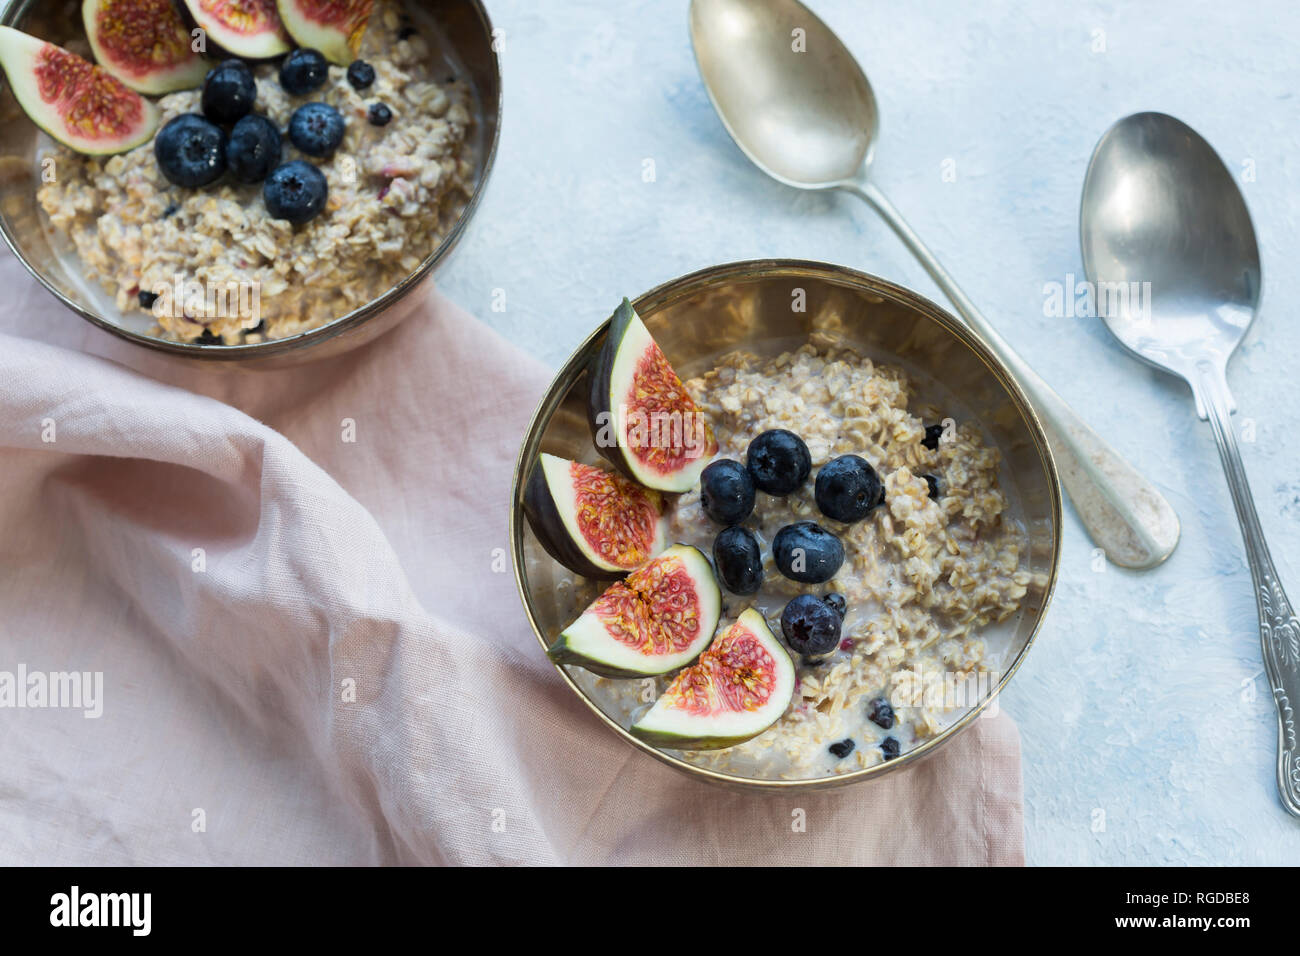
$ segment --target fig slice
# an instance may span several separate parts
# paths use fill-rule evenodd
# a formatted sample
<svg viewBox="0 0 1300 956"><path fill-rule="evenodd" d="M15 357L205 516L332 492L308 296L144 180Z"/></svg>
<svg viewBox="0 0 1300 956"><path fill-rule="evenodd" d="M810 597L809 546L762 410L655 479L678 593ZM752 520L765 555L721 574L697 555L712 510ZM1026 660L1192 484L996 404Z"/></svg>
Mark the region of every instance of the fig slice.
<svg viewBox="0 0 1300 956"><path fill-rule="evenodd" d="M184 0L195 21L213 42L235 56L256 59L270 58L288 52L293 43L280 20L274 0Z"/></svg>
<svg viewBox="0 0 1300 956"><path fill-rule="evenodd" d="M728 748L757 736L774 724L790 706L796 685L796 672L789 655L771 632L761 614L750 607L718 637L695 665L680 672L647 713L631 729L631 734L654 746L678 750L707 750Z"/></svg>
<svg viewBox="0 0 1300 956"><path fill-rule="evenodd" d="M609 587L582 615L565 629L547 653L555 663L577 665L603 676L621 678L652 676L674 670L692 661L710 644L721 610L721 595L706 557L695 547L679 544L671 547L645 565Z"/></svg>
<svg viewBox="0 0 1300 956"><path fill-rule="evenodd" d="M605 342L589 370L590 386L588 409L589 422L596 448L620 470L644 486L667 492L682 492L692 488L718 448L710 425L626 298L612 316Z"/></svg>
<svg viewBox="0 0 1300 956"><path fill-rule="evenodd" d="M54 139L82 154L105 155L124 152L150 140L159 125L159 114L155 106L104 69L60 47L8 27L0 26L0 64L8 77L13 94L28 116Z"/></svg>
<svg viewBox="0 0 1300 956"><path fill-rule="evenodd" d="M657 492L641 487L623 476L585 464L542 453L525 489L524 508L532 529L547 552L567 568L590 578L616 578L644 564L665 549L666 522L663 499Z"/></svg>
<svg viewBox="0 0 1300 956"><path fill-rule="evenodd" d="M346 66L356 58L373 6L373 0L276 0L280 17L288 31L300 46L318 49L330 62Z"/></svg>
<svg viewBox="0 0 1300 956"><path fill-rule="evenodd" d="M142 93L156 95L201 86L208 68L201 54L194 49L187 25L172 0L83 0L82 13L87 36L98 64L132 89Z"/></svg>

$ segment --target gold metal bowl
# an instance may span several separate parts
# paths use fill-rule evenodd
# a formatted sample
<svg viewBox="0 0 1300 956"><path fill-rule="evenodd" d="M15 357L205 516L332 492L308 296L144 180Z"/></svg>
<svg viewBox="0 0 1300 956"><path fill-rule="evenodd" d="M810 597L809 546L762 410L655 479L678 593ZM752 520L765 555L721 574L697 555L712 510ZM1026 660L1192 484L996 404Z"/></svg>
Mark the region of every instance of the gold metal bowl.
<svg viewBox="0 0 1300 956"><path fill-rule="evenodd" d="M585 676L556 665L565 682L609 728L633 746L691 776L733 788L756 790L822 789L873 779L928 756L971 724L1015 673L1038 632L1055 584L1059 564L1062 502L1055 466L1038 418L1009 372L966 327L932 302L891 282L839 266L796 260L761 260L717 266L663 284L635 300L634 306L683 380L708 370L721 355L739 348L769 357L807 342L813 332L833 334L861 355L904 367L915 379L938 382L974 415L1003 457L1001 480L1010 500L1018 501L1028 540L1021 568L1046 575L1047 586L1026 596L1026 604L1007 623L1007 662L995 688L939 734L896 759L843 775L791 780L746 777L699 767L640 741L584 687ZM596 463L586 412L586 369L603 342L608 320L583 342L556 376L531 420L516 464L511 501L510 534L514 572L528 619L543 652L581 610L562 583L573 576L544 552L523 517L522 500L528 477L539 452ZM791 307L801 296L805 312Z"/></svg>
<svg viewBox="0 0 1300 956"><path fill-rule="evenodd" d="M470 87L476 127L471 132L472 195L460 217L436 248L429 249L418 267L401 281L370 302L320 327L288 337L253 344L223 345L173 342L130 328L120 311L95 302L86 292L74 259L60 257L50 237L50 226L36 199L40 171L35 163L39 131L21 110L0 73L0 234L29 271L56 299L91 323L136 344L173 355L260 367L276 367L337 355L377 338L414 312L419 300L410 297L451 255L480 202L493 165L499 137L501 109L501 73L490 20L481 0L404 0L411 13L434 29L436 52ZM9 0L0 11L0 22L63 46L85 36L80 2L53 3L48 0Z"/></svg>

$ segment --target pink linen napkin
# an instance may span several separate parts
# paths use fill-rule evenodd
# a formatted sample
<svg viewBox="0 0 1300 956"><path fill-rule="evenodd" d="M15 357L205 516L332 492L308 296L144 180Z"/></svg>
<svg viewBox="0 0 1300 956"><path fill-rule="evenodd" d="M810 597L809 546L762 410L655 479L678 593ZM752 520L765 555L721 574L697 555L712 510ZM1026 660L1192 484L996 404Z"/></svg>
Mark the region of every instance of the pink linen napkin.
<svg viewBox="0 0 1300 956"><path fill-rule="evenodd" d="M871 784L795 797L737 794L695 782L633 750L609 733L563 686L531 635L504 561L510 475L525 424L550 373L437 294L397 331L348 356L273 373L212 368L148 353L85 324L42 291L7 252L0 256L0 448L0 673L101 672L100 716L73 708L0 707L0 862L7 864L493 864L1021 864L1023 831L1018 733L1006 715L982 720L929 761Z"/></svg>

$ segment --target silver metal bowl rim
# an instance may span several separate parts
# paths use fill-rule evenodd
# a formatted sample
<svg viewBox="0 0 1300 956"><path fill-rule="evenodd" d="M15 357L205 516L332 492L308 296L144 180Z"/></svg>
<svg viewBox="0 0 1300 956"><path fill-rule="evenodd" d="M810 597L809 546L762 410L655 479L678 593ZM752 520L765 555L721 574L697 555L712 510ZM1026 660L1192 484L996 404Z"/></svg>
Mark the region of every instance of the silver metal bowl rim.
<svg viewBox="0 0 1300 956"><path fill-rule="evenodd" d="M409 275L374 300L321 326L287 337L252 344L226 345L173 342L131 331L105 319L70 299L53 286L21 250L4 217L0 217L0 231L6 244L31 275L62 304L91 323L125 340L157 351L189 358L224 362L267 358L311 347L357 327L396 304L418 285L454 250L485 193L494 164L501 133L504 96L500 56L492 42L493 26L482 0L470 0L482 22L491 52L497 83L494 132L487 146L479 182L464 211L436 249ZM8 26L19 0L10 0L0 12L0 23Z"/></svg>
<svg viewBox="0 0 1300 956"><path fill-rule="evenodd" d="M907 288L871 274L825 262L784 258L740 261L709 267L664 282L632 301L638 312L649 305L659 306L702 292L714 283L757 277L812 277L880 295L935 320L975 353L1009 394L1032 434L1050 489L1053 542L1048 581L1032 632L993 690L980 703L934 737L897 758L862 770L826 777L780 780L743 777L687 763L634 737L590 699L561 665L552 663L562 679L597 718L633 747L685 774L731 789L766 792L810 791L836 788L880 777L925 759L968 727L998 697L1020 667L1041 630L1054 593L1060 565L1063 500L1057 468L1039 418L1014 376L972 331L939 305ZM542 431L588 363L590 350L608 329L608 318L586 337L555 376L530 419L515 465L508 530L515 581L528 622L544 654L549 646L528 602L523 553L522 495L528 473L539 450Z"/></svg>

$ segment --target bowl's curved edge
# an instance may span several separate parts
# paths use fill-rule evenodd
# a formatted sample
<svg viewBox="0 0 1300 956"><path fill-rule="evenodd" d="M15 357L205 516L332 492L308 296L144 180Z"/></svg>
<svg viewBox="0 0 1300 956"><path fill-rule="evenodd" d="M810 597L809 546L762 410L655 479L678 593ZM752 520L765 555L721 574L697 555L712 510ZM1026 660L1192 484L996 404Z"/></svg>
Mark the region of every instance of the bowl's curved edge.
<svg viewBox="0 0 1300 956"><path fill-rule="evenodd" d="M1021 387L976 334L936 303L905 287L852 268L809 260L767 259L735 262L709 267L662 283L632 301L638 312L650 305L658 306L698 292L701 282L731 280L760 275L801 276L853 283L926 313L969 347L1007 391L1028 425L1050 488L1053 540L1048 581L1032 632L994 689L977 705L935 737L899 757L862 770L833 776L792 780L746 778L690 764L637 739L593 702L561 665L552 664L566 684L604 724L630 745L683 773L721 787L749 792L777 792L825 790L876 779L927 758L970 726L1000 694L1018 670L1042 628L1055 590L1060 565L1063 500L1056 465L1040 420ZM522 496L529 469L539 450L541 429L586 366L590 352L609 326L607 319L578 346L557 374L530 419L517 459L512 481L509 535L515 580L527 620L544 653L549 646L527 600L523 548Z"/></svg>

